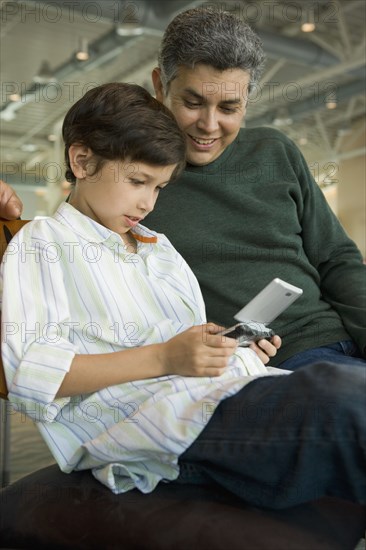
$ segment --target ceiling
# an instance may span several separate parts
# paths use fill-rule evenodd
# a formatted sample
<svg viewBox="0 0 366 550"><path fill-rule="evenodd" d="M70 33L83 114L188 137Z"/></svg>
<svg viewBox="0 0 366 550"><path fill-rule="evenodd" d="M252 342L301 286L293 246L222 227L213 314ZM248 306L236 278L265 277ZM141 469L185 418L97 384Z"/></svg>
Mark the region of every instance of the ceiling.
<svg viewBox="0 0 366 550"><path fill-rule="evenodd" d="M12 1L0 0L2 89L0 110L1 140L0 145L1 173L10 182L43 185L48 178L62 179L52 164L52 160L60 157L61 146L59 142L60 122L66 111L90 87L109 81L137 82L152 91L150 77L152 68L156 65L157 53L163 30L175 14L190 7L209 4L236 13L254 27L262 38L268 61L260 84L251 97L245 125L275 125L298 143L310 164L321 166L328 162L366 153L357 144L358 135L364 127L365 113L365 34L366 20L364 0L300 1L259 1L193 2L173 0L95 1L82 0ZM52 74L48 79L33 81L45 60ZM74 57L78 48L88 42L89 59L81 62ZM315 23L315 31L306 33L301 30L302 23L312 15Z"/></svg>

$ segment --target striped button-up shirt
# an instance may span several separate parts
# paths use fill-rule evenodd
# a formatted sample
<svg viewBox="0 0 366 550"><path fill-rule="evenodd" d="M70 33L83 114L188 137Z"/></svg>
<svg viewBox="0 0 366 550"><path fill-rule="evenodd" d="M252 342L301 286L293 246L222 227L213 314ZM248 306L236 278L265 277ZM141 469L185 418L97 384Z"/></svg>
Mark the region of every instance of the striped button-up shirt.
<svg viewBox="0 0 366 550"><path fill-rule="evenodd" d="M62 471L92 469L93 475L117 494L136 487L143 492L151 492L160 480L174 480L179 474L178 457L197 438L221 400L235 393L253 379L270 373L251 350L240 348L231 358L226 372L219 377L187 377L175 375L145 379L112 386L93 393L58 399L56 394L76 354L106 353L166 341L190 327L206 322L204 304L197 280L184 260L165 237L139 225L134 229L138 253L129 253L120 236L82 214L70 205L64 202L53 217L29 223L18 232L7 248L1 268L2 298L2 353L10 399L15 409L24 412L34 420Z"/></svg>

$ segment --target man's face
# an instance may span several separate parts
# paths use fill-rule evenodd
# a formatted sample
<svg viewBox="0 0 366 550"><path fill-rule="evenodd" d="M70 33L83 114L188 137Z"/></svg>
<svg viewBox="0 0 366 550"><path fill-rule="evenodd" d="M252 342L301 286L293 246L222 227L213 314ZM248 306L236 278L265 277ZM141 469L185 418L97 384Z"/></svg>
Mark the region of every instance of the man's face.
<svg viewBox="0 0 366 550"><path fill-rule="evenodd" d="M194 165L206 165L217 159L234 140L238 133L246 111L248 88L250 77L248 73L240 69L231 69L223 71L219 71L208 65L199 64L193 69L183 66L179 66L178 75L170 84L168 92L165 96L161 84L159 71L155 70L153 74L153 80L157 99L163 103L173 112L180 127L185 132L187 143L187 160Z"/></svg>

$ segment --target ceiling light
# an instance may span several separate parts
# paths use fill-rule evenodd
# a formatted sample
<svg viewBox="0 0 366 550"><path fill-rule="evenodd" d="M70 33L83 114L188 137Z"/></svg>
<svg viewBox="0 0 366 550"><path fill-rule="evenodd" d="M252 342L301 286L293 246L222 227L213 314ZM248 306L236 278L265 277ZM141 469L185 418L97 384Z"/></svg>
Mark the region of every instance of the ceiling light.
<svg viewBox="0 0 366 550"><path fill-rule="evenodd" d="M79 41L79 47L77 52L75 56L80 61L85 61L89 59L89 52L88 43L87 39L83 38L82 37Z"/></svg>
<svg viewBox="0 0 366 550"><path fill-rule="evenodd" d="M313 32L315 29L314 8L309 6L307 10L304 13L304 20L301 26L301 30L306 33Z"/></svg>
<svg viewBox="0 0 366 550"><path fill-rule="evenodd" d="M120 24L116 26L115 31L117 35L122 36L135 36L143 34L144 30L143 27L139 26L138 24L130 23L123 23L125 24Z"/></svg>
<svg viewBox="0 0 366 550"><path fill-rule="evenodd" d="M303 136L301 137L300 137L298 141L299 145L301 145L302 146L307 144L308 142L308 141L307 137Z"/></svg>
<svg viewBox="0 0 366 550"><path fill-rule="evenodd" d="M9 100L13 102L15 102L20 101L21 97L19 94L15 93L10 95L9 96Z"/></svg>
<svg viewBox="0 0 366 550"><path fill-rule="evenodd" d="M337 108L337 102L335 101L327 101L326 104L327 109L332 110Z"/></svg>
<svg viewBox="0 0 366 550"><path fill-rule="evenodd" d="M309 32L313 32L315 29L315 23L310 22L306 22L301 25L301 29L302 31L307 33Z"/></svg>
<svg viewBox="0 0 366 550"><path fill-rule="evenodd" d="M326 106L327 109L332 110L337 108L337 96L336 91L332 91L331 93L328 93L325 100Z"/></svg>
<svg viewBox="0 0 366 550"><path fill-rule="evenodd" d="M57 140L57 136L54 134L49 134L48 136L48 140L52 142L55 142Z"/></svg>

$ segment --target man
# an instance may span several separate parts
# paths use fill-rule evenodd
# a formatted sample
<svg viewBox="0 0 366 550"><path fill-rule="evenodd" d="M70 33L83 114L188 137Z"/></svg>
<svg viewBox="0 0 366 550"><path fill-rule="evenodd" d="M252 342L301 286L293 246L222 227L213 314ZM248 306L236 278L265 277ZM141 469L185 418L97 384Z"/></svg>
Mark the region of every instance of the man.
<svg viewBox="0 0 366 550"><path fill-rule="evenodd" d="M283 344L271 364L290 370L322 360L366 366L366 267L356 246L348 237L328 206L297 147L280 132L269 128L241 129L248 104L248 96L263 67L264 55L258 37L249 27L231 14L216 10L198 8L181 13L171 23L164 34L157 67L152 76L157 98L172 110L180 126L186 134L188 163L185 173L176 184L162 193L155 211L148 217L147 226L165 233L189 263L199 280L206 304L208 319L226 326L233 325L233 316L273 278L279 277L303 289L303 296L275 321L272 328L283 338Z"/></svg>
<svg viewBox="0 0 366 550"><path fill-rule="evenodd" d="M206 304L208 319L227 326L232 324L234 314L272 279L278 276L304 289L304 295L273 323L273 327L283 338L283 345L270 364L297 371L289 376L256 380L221 404L200 436L180 458L181 474L177 481L202 483L212 479L251 503L275 508L286 506L330 494L365 502L366 481L365 442L366 269L356 246L347 236L328 206L296 146L282 134L269 128L241 129L248 104L248 97L261 72L264 56L258 37L249 27L231 14L217 10L197 8L182 13L175 17L164 34L157 67L152 74L156 97L170 108L186 135L188 163L184 174L176 183L162 192L156 208L147 218L147 225L166 234L188 262L199 280ZM357 497L348 490L353 482L361 489ZM361 468L347 459L359 455ZM339 467L348 463L347 472Z"/></svg>

